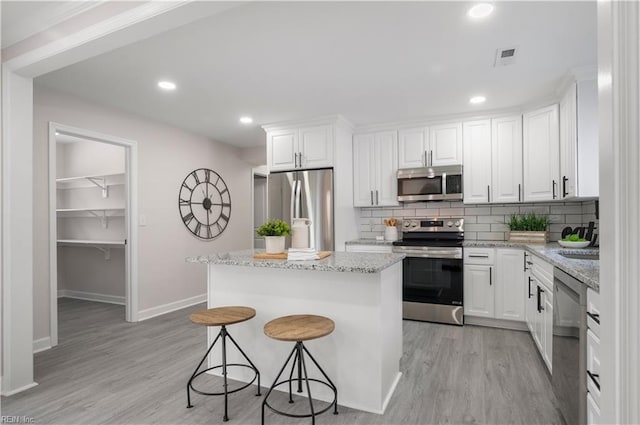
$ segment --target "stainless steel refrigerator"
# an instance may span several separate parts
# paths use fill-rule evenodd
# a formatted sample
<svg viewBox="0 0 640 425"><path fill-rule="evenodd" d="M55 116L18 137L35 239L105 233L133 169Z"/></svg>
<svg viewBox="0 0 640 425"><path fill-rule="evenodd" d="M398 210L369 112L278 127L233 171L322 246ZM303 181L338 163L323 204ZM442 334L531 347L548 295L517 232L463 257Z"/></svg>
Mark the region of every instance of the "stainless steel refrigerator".
<svg viewBox="0 0 640 425"><path fill-rule="evenodd" d="M333 190L333 169L319 169L313 170L271 173L268 177L268 219L280 219L292 225L292 218L307 218L311 220L309 240L310 246L318 251L334 251L334 213ZM291 246L291 238L287 237L286 244L287 248Z"/></svg>

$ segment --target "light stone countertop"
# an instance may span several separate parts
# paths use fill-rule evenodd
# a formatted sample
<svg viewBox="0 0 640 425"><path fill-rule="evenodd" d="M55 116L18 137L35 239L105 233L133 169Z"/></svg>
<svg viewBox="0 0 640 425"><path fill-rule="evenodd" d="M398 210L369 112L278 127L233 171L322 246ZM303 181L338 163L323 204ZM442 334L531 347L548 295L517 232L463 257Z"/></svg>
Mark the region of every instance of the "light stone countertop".
<svg viewBox="0 0 640 425"><path fill-rule="evenodd" d="M390 241L382 240L381 241L374 239L355 239L357 240L353 240L345 242L345 245L375 245L392 246L393 242L394 241Z"/></svg>
<svg viewBox="0 0 640 425"><path fill-rule="evenodd" d="M400 262L405 256L404 254L372 253L342 252L332 252L330 256L321 260L299 261L253 259L254 252L263 252L263 250L249 250L237 251L206 256L188 257L186 262L253 267L260 267L286 269L340 272L357 273L378 273L396 263Z"/></svg>
<svg viewBox="0 0 640 425"><path fill-rule="evenodd" d="M516 243L505 241L464 241L464 247L489 247L506 248L511 247L524 249L548 262L582 282L588 287L599 292L599 261L595 260L590 260L572 259L562 256L561 253L570 254L592 254L599 253L599 248L593 248L573 249L561 247L558 243L538 244L530 244Z"/></svg>

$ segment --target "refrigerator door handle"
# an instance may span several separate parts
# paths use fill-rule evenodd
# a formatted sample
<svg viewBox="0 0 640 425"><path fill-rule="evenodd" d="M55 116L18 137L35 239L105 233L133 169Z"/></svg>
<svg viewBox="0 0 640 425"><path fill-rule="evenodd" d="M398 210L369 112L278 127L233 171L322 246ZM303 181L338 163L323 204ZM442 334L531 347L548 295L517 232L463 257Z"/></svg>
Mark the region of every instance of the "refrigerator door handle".
<svg viewBox="0 0 640 425"><path fill-rule="evenodd" d="M295 201L296 192L298 181L293 179L291 191L290 208L290 217L291 219L295 217L294 215L295 209L294 211Z"/></svg>
<svg viewBox="0 0 640 425"><path fill-rule="evenodd" d="M300 206L301 198L300 194L302 183L301 179L296 181L297 182L295 194L295 216L292 216L292 218L299 218L301 213L301 204Z"/></svg>

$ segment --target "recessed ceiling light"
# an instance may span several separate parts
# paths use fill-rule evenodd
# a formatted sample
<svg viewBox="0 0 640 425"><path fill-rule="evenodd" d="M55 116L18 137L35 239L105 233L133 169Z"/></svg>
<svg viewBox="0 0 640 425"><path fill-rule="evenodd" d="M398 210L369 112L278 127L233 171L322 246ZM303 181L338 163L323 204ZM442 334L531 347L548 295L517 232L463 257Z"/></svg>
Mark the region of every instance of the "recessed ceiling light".
<svg viewBox="0 0 640 425"><path fill-rule="evenodd" d="M239 121L243 124L250 124L254 121L253 120L251 117L247 116L244 116L239 119Z"/></svg>
<svg viewBox="0 0 640 425"><path fill-rule="evenodd" d="M171 91L176 89L176 84L170 81L159 81L158 83L158 87L164 90Z"/></svg>
<svg viewBox="0 0 640 425"><path fill-rule="evenodd" d="M56 131L55 134L57 137L59 134L59 132Z"/></svg>
<svg viewBox="0 0 640 425"><path fill-rule="evenodd" d="M467 13L468 16L475 19L483 18L489 15L493 12L494 8L493 4L487 3L478 3L469 9Z"/></svg>
<svg viewBox="0 0 640 425"><path fill-rule="evenodd" d="M469 103L474 104L480 104L485 102L486 100L487 99L483 96L475 96L471 98L470 97Z"/></svg>

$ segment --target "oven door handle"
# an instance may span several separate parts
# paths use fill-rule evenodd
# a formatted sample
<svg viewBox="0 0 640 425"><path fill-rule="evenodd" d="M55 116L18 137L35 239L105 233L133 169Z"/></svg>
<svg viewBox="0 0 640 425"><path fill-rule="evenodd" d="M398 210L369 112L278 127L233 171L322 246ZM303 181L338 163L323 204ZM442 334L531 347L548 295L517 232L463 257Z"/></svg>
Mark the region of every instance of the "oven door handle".
<svg viewBox="0 0 640 425"><path fill-rule="evenodd" d="M455 253L451 253L447 254L448 253L428 252L412 252L397 250L392 251L395 253L405 254L407 258L421 258L444 259L462 259L462 254Z"/></svg>

